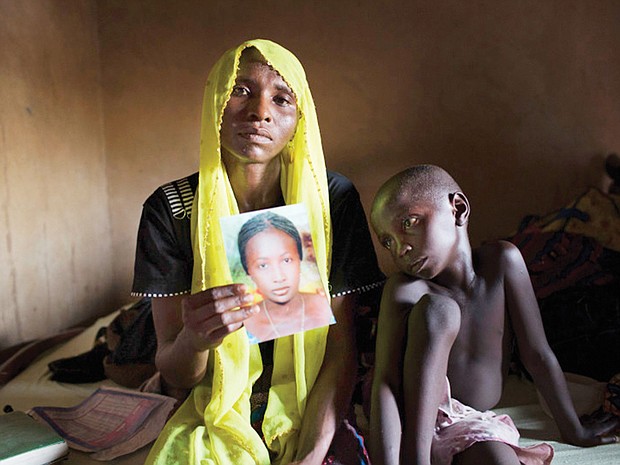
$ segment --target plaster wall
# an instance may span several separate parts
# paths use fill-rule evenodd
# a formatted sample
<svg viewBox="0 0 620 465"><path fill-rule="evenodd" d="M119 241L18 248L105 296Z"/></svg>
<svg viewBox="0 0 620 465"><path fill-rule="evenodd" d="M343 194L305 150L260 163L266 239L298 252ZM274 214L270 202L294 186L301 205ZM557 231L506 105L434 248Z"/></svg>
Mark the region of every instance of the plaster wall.
<svg viewBox="0 0 620 465"><path fill-rule="evenodd" d="M614 0L434 1L288 0L186 0L180 3L160 0L0 0L0 347L47 334L110 309L129 299L136 233L142 202L158 185L197 170L202 92L209 69L223 51L249 37L271 38L292 50L304 64L315 99L329 168L347 174L357 185L367 210L378 186L394 172L415 163L436 163L453 172L472 202L471 235L474 243L512 233L525 213L544 213L564 205L590 185L605 186L602 165L605 154L620 148L620 43L617 39L620 4ZM386 257L380 254L383 268L391 270Z"/></svg>
<svg viewBox="0 0 620 465"><path fill-rule="evenodd" d="M100 312L109 306L114 282L99 84L99 66L94 2L85 1L64 2L25 0L1 0L0 5L0 349L19 342L54 333Z"/></svg>
<svg viewBox="0 0 620 465"><path fill-rule="evenodd" d="M437 163L452 172L470 198L473 210L470 228L473 243L510 234L526 213L544 213L564 205L589 185L604 185L602 162L607 153L620 148L620 44L616 35L620 17L620 3L611 0L481 1L352 1L199 1L173 2L153 0L139 2L99 1L99 15L103 92L114 259L114 267L129 287L134 240L142 201L159 185L197 170L202 89L210 67L223 51L247 38L262 37L277 41L296 53L305 67L318 110L328 167L346 174L356 183L368 210L374 192L385 179L398 170L415 163ZM381 254L382 265L389 270L388 258Z"/></svg>

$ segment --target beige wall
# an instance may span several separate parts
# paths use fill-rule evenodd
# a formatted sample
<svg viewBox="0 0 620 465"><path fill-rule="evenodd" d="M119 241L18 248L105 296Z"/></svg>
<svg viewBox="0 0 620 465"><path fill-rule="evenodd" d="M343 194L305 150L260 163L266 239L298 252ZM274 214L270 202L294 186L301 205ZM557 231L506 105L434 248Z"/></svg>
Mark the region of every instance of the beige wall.
<svg viewBox="0 0 620 465"><path fill-rule="evenodd" d="M155 0L144 2L99 1L100 36L111 204L115 268L130 273L133 234L138 220L141 201L160 183L192 172L197 165L200 106L204 82L211 65L223 51L247 38L262 37L274 39L295 52L304 63L317 105L329 167L347 174L357 185L367 206L380 183L395 171L414 163L436 163L450 170L461 183L473 205L471 231L474 242L509 234L525 213L542 213L565 204L589 184L599 184L604 154L620 148L620 44L618 37L620 2L612 0L502 1L316 1L200 1L174 2Z"/></svg>
<svg viewBox="0 0 620 465"><path fill-rule="evenodd" d="M197 168L200 107L204 82L212 63L227 48L247 38L262 37L278 41L297 54L305 66L316 101L329 167L348 175L357 185L367 208L379 183L398 170L414 163L436 163L450 170L458 178L474 206L471 229L474 242L509 234L526 213L542 213L561 206L591 184L601 185L603 155L620 148L620 42L617 38L620 3L614 0L439 1L295 1L168 0L69 2L0 0L3 31L18 47L0 39L2 58L2 116L0 210L7 219L1 226L2 279L3 324L18 315L23 321L39 312L57 324L83 305L86 287L95 303L124 301L129 294L136 230L142 202L159 184L192 172ZM24 111L33 101L50 106L44 118ZM97 46L99 50L103 126L98 118ZM28 210L43 208L45 215L36 215ZM50 73L55 79L55 86L47 85ZM71 280L63 277L75 268ZM3 64L10 62L8 77Z"/></svg>
<svg viewBox="0 0 620 465"><path fill-rule="evenodd" d="M106 173L103 146L95 10L93 2L77 1L0 0L0 348L60 330L102 311L115 299L111 290L116 285L112 261Z"/></svg>

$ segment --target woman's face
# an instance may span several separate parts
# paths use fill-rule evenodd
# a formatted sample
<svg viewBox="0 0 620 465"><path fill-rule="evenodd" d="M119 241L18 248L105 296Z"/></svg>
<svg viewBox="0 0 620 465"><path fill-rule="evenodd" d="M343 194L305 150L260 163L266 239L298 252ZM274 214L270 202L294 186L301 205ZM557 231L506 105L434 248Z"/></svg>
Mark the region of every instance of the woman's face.
<svg viewBox="0 0 620 465"><path fill-rule="evenodd" d="M269 228L255 235L247 242L245 251L248 273L265 299L281 304L291 301L299 293L300 267L300 258L295 240L287 234L275 228Z"/></svg>
<svg viewBox="0 0 620 465"><path fill-rule="evenodd" d="M285 147L294 135L297 123L297 105L295 95L279 74L270 67L256 49L248 49L242 53L237 78L227 105L224 111L221 128L221 136L222 154L224 158L230 157L244 163L267 163L274 159Z"/></svg>

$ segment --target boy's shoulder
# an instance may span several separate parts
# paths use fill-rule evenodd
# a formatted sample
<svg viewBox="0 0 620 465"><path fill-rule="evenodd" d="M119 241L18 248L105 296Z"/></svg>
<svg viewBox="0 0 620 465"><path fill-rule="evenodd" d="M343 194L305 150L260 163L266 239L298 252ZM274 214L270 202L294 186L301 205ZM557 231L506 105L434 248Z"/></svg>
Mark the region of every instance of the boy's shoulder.
<svg viewBox="0 0 620 465"><path fill-rule="evenodd" d="M476 274L481 275L492 281L503 279L507 271L515 269L523 260L519 249L512 243L502 240L497 240L484 243L472 250ZM383 294L393 301L410 305L414 304L426 294L446 294L444 289L430 281L413 277L402 272L398 272L391 275L386 282Z"/></svg>
<svg viewBox="0 0 620 465"><path fill-rule="evenodd" d="M474 267L476 274L482 277L488 282L502 283L511 276L527 271L522 255L518 247L510 242L502 240L487 242L473 250Z"/></svg>
<svg viewBox="0 0 620 465"><path fill-rule="evenodd" d="M428 281L410 276L403 272L398 272L389 276L384 287L383 295L397 302L409 304L414 304L426 294L437 292Z"/></svg>
<svg viewBox="0 0 620 465"><path fill-rule="evenodd" d="M521 255L520 250L511 242L503 240L495 240L491 241L485 242L472 251L475 260L479 266L491 266L495 265L502 268L511 265L515 259L520 259Z"/></svg>

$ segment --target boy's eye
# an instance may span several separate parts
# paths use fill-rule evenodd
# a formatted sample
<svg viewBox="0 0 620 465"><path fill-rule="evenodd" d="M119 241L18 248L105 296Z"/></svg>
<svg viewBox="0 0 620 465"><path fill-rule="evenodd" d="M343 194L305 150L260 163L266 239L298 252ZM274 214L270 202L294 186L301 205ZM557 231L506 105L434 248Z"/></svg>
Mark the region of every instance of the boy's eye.
<svg viewBox="0 0 620 465"><path fill-rule="evenodd" d="M419 223L419 219L415 217L411 217L403 220L403 229L406 230L411 228L414 226Z"/></svg>
<svg viewBox="0 0 620 465"><path fill-rule="evenodd" d="M392 245L392 239L388 238L381 240L381 245L389 251Z"/></svg>

